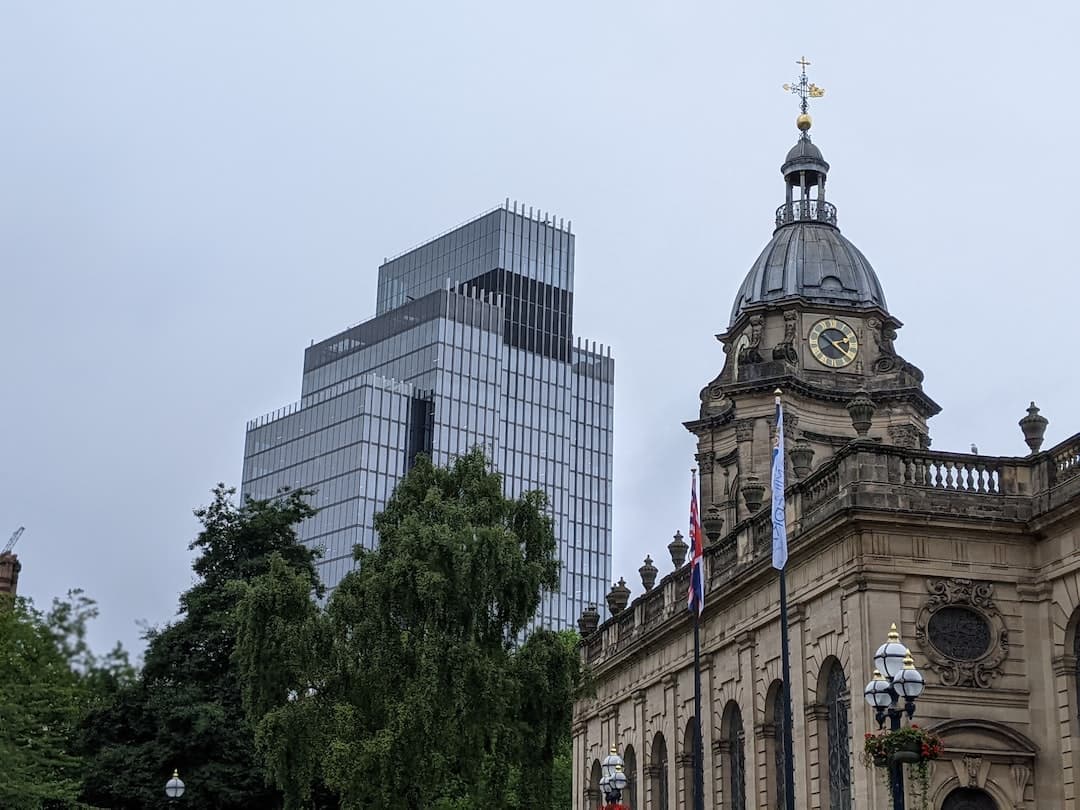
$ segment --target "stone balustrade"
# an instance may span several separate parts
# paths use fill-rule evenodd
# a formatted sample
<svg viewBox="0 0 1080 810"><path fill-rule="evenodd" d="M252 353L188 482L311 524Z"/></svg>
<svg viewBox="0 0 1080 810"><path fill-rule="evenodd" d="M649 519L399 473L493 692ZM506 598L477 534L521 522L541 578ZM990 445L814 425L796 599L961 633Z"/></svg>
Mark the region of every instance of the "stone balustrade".
<svg viewBox="0 0 1080 810"><path fill-rule="evenodd" d="M1024 457L999 457L914 450L867 441L853 441L806 478L787 487L789 543L796 548L802 534L847 509L947 512L1021 523L1069 499L1080 489L1080 433L1049 450ZM619 616L607 621L582 643L585 660L593 666L628 646L631 639L669 623L685 620L690 567L688 563L663 578L653 590L636 598ZM762 571L771 564L771 503L768 496L756 514L734 526L705 550L705 576L709 591L719 591L752 571Z"/></svg>

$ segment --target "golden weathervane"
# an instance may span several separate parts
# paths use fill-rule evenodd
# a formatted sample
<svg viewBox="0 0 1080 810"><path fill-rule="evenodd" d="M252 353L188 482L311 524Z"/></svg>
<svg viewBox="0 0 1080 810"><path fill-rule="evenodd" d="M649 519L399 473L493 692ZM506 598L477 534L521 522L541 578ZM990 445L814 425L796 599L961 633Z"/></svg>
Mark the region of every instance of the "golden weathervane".
<svg viewBox="0 0 1080 810"><path fill-rule="evenodd" d="M808 81L806 69L811 63L804 56L796 62L801 68L801 74L794 84L784 84L782 89L800 97L800 107L801 113L797 120L797 127L805 133L811 126L811 119L808 113L808 99L813 98L821 98L825 93L824 89Z"/></svg>

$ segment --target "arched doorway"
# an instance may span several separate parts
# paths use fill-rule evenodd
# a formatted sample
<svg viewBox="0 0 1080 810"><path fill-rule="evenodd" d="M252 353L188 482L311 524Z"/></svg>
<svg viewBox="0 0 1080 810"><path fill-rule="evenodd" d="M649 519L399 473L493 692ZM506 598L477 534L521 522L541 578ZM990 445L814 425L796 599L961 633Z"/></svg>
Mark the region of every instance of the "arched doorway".
<svg viewBox="0 0 1080 810"><path fill-rule="evenodd" d="M981 789L965 787L953 790L946 798L942 806L942 810L999 810L998 805L988 793Z"/></svg>

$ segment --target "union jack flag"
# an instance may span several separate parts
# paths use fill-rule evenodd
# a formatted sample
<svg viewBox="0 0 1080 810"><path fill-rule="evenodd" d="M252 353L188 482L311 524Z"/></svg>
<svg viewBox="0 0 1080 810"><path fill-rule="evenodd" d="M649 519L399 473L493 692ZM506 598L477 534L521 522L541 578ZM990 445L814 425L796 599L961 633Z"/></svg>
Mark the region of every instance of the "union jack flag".
<svg viewBox="0 0 1080 810"><path fill-rule="evenodd" d="M690 581L688 592L688 610L692 611L696 609L698 617L702 613L704 605L703 543L696 490L696 477L692 472L689 533L690 537L691 566Z"/></svg>

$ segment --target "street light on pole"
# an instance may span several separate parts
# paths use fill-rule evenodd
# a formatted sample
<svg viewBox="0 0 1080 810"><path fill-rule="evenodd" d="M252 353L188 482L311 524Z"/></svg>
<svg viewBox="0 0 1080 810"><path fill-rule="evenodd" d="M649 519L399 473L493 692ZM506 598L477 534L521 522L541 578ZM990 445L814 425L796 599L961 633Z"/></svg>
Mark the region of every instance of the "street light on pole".
<svg viewBox="0 0 1080 810"><path fill-rule="evenodd" d="M178 777L178 770L174 769L173 776L166 782L165 789L165 793L170 801L175 801L181 798L185 791L185 787L184 782Z"/></svg>
<svg viewBox="0 0 1080 810"><path fill-rule="evenodd" d="M615 745L611 745L609 754L601 763L602 776L600 782L600 786L604 799L605 804L615 804L620 801L622 792L627 784L627 777L623 770L624 762L617 752Z"/></svg>
<svg viewBox="0 0 1080 810"><path fill-rule="evenodd" d="M901 727L901 718L905 713L909 720L915 715L916 701L925 688L924 676L914 667L914 662L909 649L901 643L895 622L891 627L886 643L880 646L874 657L875 669L871 680L864 689L864 696L868 704L875 709L875 715L879 729L884 729L886 717L890 722L890 731L898 731ZM889 764L891 775L890 781L892 793L893 810L905 810L903 771L903 761L894 755Z"/></svg>

